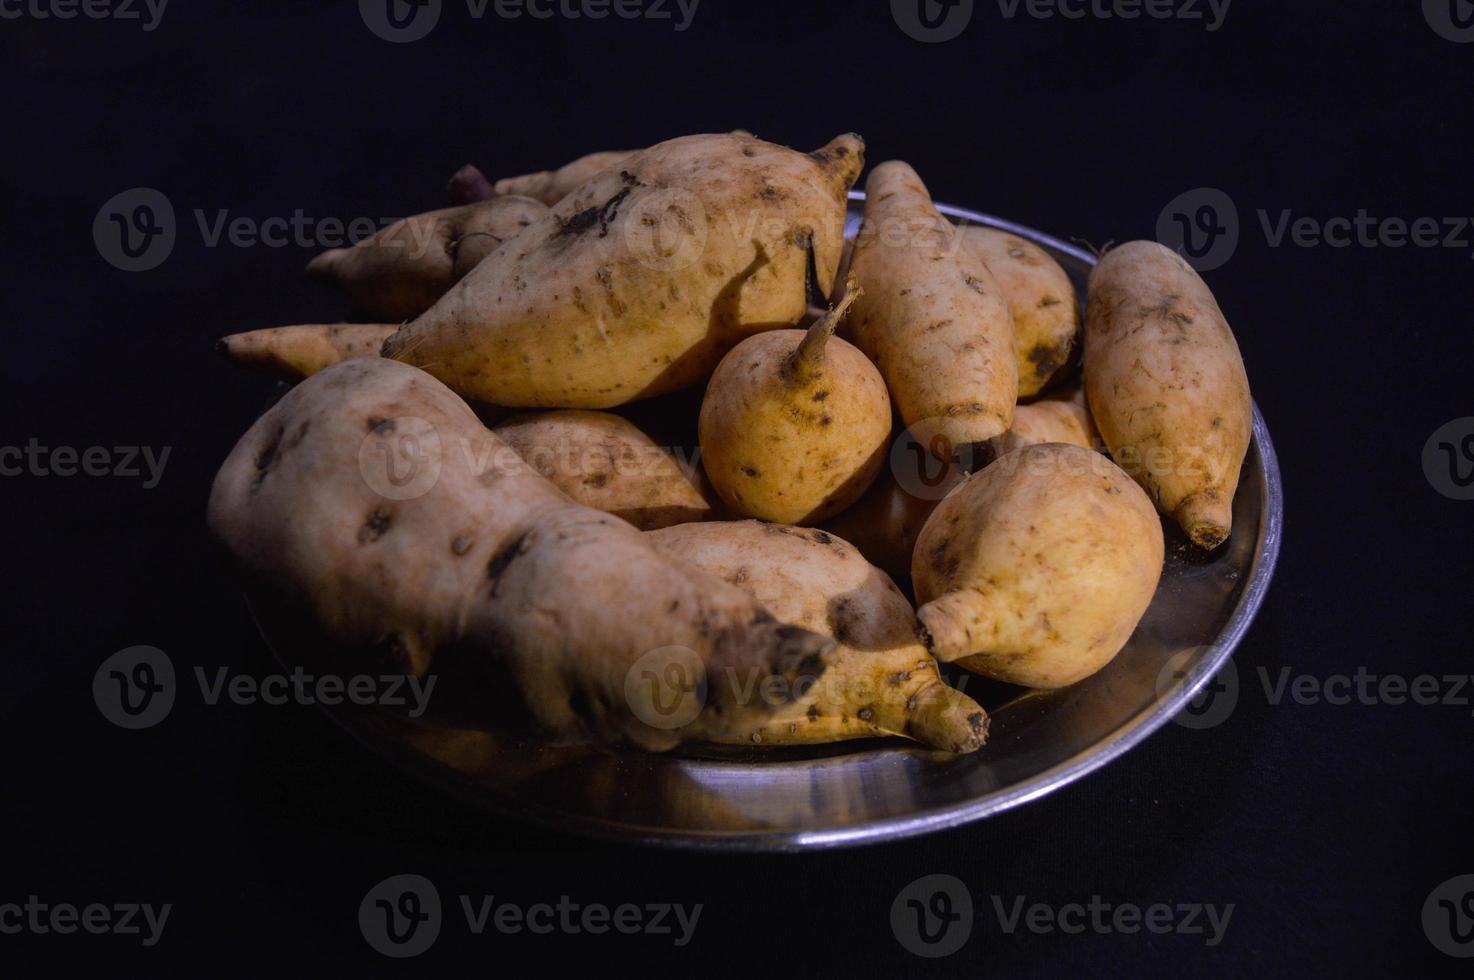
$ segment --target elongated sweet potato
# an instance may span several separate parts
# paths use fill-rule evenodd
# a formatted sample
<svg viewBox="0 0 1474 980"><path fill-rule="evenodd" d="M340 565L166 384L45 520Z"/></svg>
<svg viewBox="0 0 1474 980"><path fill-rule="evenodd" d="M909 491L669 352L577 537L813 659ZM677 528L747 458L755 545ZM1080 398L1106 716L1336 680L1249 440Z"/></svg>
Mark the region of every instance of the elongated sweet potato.
<svg viewBox="0 0 1474 980"><path fill-rule="evenodd" d="M863 292L849 319L857 344L878 364L902 418L921 444L951 447L983 442L1005 432L1011 424L1019 386L1012 317L1001 287L979 258L963 245L960 232L938 213L925 186L910 165L894 161L877 166L866 184L865 220L855 244L851 268Z"/></svg>
<svg viewBox="0 0 1474 980"><path fill-rule="evenodd" d="M356 357L378 357L383 342L398 329L397 325L344 323L298 325L263 329L228 335L217 342L218 349L232 362L289 380L300 380L340 361Z"/></svg>
<svg viewBox="0 0 1474 980"><path fill-rule="evenodd" d="M751 696L747 683L773 678L789 686L821 672L828 639L778 622L745 593L655 550L638 530L610 515L575 504L530 468L445 387L417 369L383 359L353 359L326 369L294 388L247 432L218 473L210 499L209 523L261 604L309 624L321 641L323 661L353 669L392 669L420 675L469 667L501 681L542 729L556 736L627 740L654 749L751 730L777 708Z"/></svg>
<svg viewBox="0 0 1474 980"><path fill-rule="evenodd" d="M806 313L811 247L820 289L830 288L842 247L847 190L863 165L861 140L842 136L815 154L801 154L754 138L727 134L686 137L657 145L584 183L542 218L496 250L434 306L387 341L384 354L423 368L463 394L508 407L606 408L703 382L730 348L752 333L796 324Z"/></svg>
<svg viewBox="0 0 1474 980"><path fill-rule="evenodd" d="M1212 551L1231 534L1233 501L1252 432L1252 404L1246 371L1234 336L1212 293L1195 270L1177 254L1154 242L1131 242L1106 253L1092 274L1089 289L1084 379L1091 412L1115 460L1138 481L1161 510L1179 524L1196 545Z"/></svg>
<svg viewBox="0 0 1474 980"><path fill-rule="evenodd" d="M1070 276L1048 252L1033 243L1005 231L983 226L969 226L963 230L965 246L984 262L1000 286L1009 305L1014 325L1014 342L1019 374L1018 396L1031 397L1042 391L1072 360L1082 327L1080 305Z"/></svg>
<svg viewBox="0 0 1474 980"><path fill-rule="evenodd" d="M503 241L512 237L548 211L543 204L525 197L499 197L480 203L440 210L406 218L352 247L333 249L319 255L306 267L310 277L341 289L358 313L385 321L402 321L424 312Z"/></svg>
<svg viewBox="0 0 1474 980"><path fill-rule="evenodd" d="M661 447L631 422L611 413L577 410L562 410L513 417L493 428L532 468L577 502L610 513L645 531L712 518L716 502L708 490L697 459L679 460L672 453L677 447Z"/></svg>

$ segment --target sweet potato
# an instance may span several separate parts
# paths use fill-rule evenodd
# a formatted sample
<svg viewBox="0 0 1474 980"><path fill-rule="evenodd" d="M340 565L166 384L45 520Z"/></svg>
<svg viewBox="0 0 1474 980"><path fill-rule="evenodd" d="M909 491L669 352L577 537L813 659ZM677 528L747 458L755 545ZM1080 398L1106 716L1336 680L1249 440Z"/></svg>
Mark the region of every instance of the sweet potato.
<svg viewBox="0 0 1474 980"><path fill-rule="evenodd" d="M857 343L880 367L903 421L923 444L950 447L986 441L1008 430L1019 391L1012 316L1002 289L982 261L963 244L960 232L938 212L917 173L904 162L888 162L876 168L866 184L865 219L855 243L851 267L864 292L854 309L850 324Z"/></svg>
<svg viewBox="0 0 1474 980"><path fill-rule="evenodd" d="M261 605L311 625L322 662L347 670L392 669L417 675L478 670L519 703L542 730L561 738L626 739L651 749L758 728L777 706L752 697L747 683L772 678L790 688L821 671L831 640L778 622L743 591L659 552L635 528L608 514L572 503L479 422L463 402L427 374L394 361L364 358L336 364L302 382L256 422L235 447L216 478L209 505L209 524Z"/></svg>
<svg viewBox="0 0 1474 980"><path fill-rule="evenodd" d="M300 380L340 361L356 357L378 357L383 342L398 329L397 325L342 323L299 325L255 330L226 336L217 342L218 349L233 363L268 373L287 380Z"/></svg>
<svg viewBox="0 0 1474 980"><path fill-rule="evenodd" d="M913 578L926 645L937 658L1005 682L1046 689L1070 685L1099 670L1121 650L1152 600L1164 563L1162 526L1150 501L1132 479L1101 454L1077 446L1046 444L1029 446L1002 457L968 479L936 507L918 539L913 560Z"/></svg>
<svg viewBox="0 0 1474 980"><path fill-rule="evenodd" d="M1088 295L1084 379L1091 412L1115 460L1140 483L1163 513L1172 518L1200 548L1214 550L1231 536L1233 500L1252 433L1252 405L1246 372L1234 335L1208 286L1184 259L1155 242L1132 242L1107 253L1092 273Z"/></svg>
<svg viewBox="0 0 1474 980"><path fill-rule="evenodd" d="M709 383L701 409L699 430L705 470L722 499L738 514L789 524L813 524L844 509L861 495L884 463L892 422L891 408L884 381L870 360L855 347L833 336L834 329L859 292L853 288L844 302L828 312L807 331L778 329L744 340L721 361Z"/></svg>
<svg viewBox="0 0 1474 980"><path fill-rule="evenodd" d="M1024 446L1048 443L1062 443L1093 449L1102 448L1102 443L1086 402L1083 388L1076 389L1016 407L1013 425L1008 432L994 440L992 444L997 455L1001 456Z"/></svg>
<svg viewBox="0 0 1474 980"><path fill-rule="evenodd" d="M890 579L866 561L853 546L825 532L754 521L688 524L652 533L649 537L662 549L742 588L776 616L838 640L835 649L824 655L826 670L817 682L749 733L733 732L717 737L715 741L773 744L808 744L887 735L907 737L932 747L955 752L971 752L985 741L988 721L983 708L941 679L936 662L917 641L914 611Z"/></svg>
<svg viewBox="0 0 1474 980"><path fill-rule="evenodd" d="M514 417L496 426L493 431L533 468L579 504L612 513L643 531L712 518L715 508L696 459L680 461L629 421L611 413L577 410L563 410Z"/></svg>
<svg viewBox="0 0 1474 980"><path fill-rule="evenodd" d="M841 253L847 190L863 165L861 140L847 135L809 156L752 138L727 134L687 137L660 144L591 179L487 258L433 307L386 342L385 354L425 369L461 393L509 407L608 408L706 381L723 355L747 335L797 323L806 313L809 254L812 246L819 287L828 292Z"/></svg>
<svg viewBox="0 0 1474 980"><path fill-rule="evenodd" d="M1001 288L1009 306L1014 325L1014 343L1018 366L1018 396L1031 397L1044 390L1071 361L1082 327L1080 305L1070 276L1048 252L1031 242L1004 231L983 226L967 226L963 231L965 245L987 266Z"/></svg>
<svg viewBox="0 0 1474 980"><path fill-rule="evenodd" d="M485 202L435 211L407 218L348 248L331 249L311 260L306 271L314 280L340 288L358 313L386 321L402 321L424 312L504 240L512 237L548 211L543 204L525 197L499 197Z"/></svg>

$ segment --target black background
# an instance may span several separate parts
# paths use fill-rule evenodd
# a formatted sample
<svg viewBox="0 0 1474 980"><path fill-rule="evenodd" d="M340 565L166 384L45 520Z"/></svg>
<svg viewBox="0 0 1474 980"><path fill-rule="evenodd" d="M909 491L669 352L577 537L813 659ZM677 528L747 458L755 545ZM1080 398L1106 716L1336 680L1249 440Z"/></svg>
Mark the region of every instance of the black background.
<svg viewBox="0 0 1474 980"><path fill-rule="evenodd" d="M1440 38L1415 1L1234 2L1220 31L1183 21L1005 17L987 0L959 39L924 45L901 32L885 2L702 2L687 32L667 21L473 20L453 1L428 39L394 46L369 33L354 4L174 2L154 32L120 21L0 20L5 129L0 444L173 447L161 485L120 478L5 477L6 631L4 834L0 901L174 903L158 946L119 936L0 936L0 974L72 977L88 965L137 976L190 967L220 975L543 975L589 956L604 970L681 975L871 975L925 969L948 975L1451 972L1461 964L1432 948L1419 918L1430 889L1474 868L1470 707L1269 705L1256 673L1469 673L1472 504L1442 497L1422 474L1423 445L1441 424L1470 414L1474 234L1460 248L1270 246L1257 214L1455 218L1474 213L1468 157L1474 46ZM1116 764L1042 800L980 824L904 843L806 856L729 857L622 848L551 835L474 812L369 758L311 708L209 707L185 697L160 727L130 734L103 721L89 696L93 673L108 654L135 643L162 647L180 668L272 669L235 586L204 538L202 514L212 472L270 397L270 384L230 369L211 352L214 338L239 329L340 318L341 303L300 274L313 248L206 247L192 215L392 217L444 205L444 178L468 160L495 176L539 169L588 152L737 127L807 150L848 129L864 134L872 162L904 156L937 197L1093 243L1153 236L1164 204L1194 187L1222 187L1238 205L1243 238L1232 261L1206 275L1235 327L1258 402L1278 443L1288 501L1284 555L1267 604L1235 658L1246 689L1231 720L1207 732L1170 725ZM679 950L663 937L470 936L449 927L432 951L407 963L379 958L358 935L356 905L371 884L400 871L428 875L446 895L491 893L511 901L704 903L695 941ZM1234 903L1226 937L1002 934L991 915L990 895L1049 901ZM902 885L935 871L964 879L979 906L978 925L964 950L939 962L914 959L891 938L889 904ZM179 243L152 272L122 273L99 257L91 222L110 196L139 185L164 191L179 214Z"/></svg>

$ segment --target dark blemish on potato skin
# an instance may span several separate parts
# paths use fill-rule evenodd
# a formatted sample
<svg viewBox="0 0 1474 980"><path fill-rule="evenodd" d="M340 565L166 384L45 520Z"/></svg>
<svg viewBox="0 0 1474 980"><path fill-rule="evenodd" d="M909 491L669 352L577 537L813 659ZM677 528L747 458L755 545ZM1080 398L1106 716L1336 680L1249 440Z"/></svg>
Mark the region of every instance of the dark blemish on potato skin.
<svg viewBox="0 0 1474 980"><path fill-rule="evenodd" d="M823 401L829 396L830 392L827 390L822 390L814 393L812 400L815 401Z"/></svg>
<svg viewBox="0 0 1474 980"><path fill-rule="evenodd" d="M867 705L857 713L857 717L862 721L868 723L873 721L874 717L874 711L872 706Z"/></svg>
<svg viewBox="0 0 1474 980"><path fill-rule="evenodd" d="M396 425L395 421L391 419L385 419L374 417L367 418L367 430L378 435L383 435L395 431Z"/></svg>
<svg viewBox="0 0 1474 980"><path fill-rule="evenodd" d="M255 462L257 473L251 484L251 491L258 490L278 457L278 453L285 430L283 425L278 427L272 437L257 455Z"/></svg>
<svg viewBox="0 0 1474 980"><path fill-rule="evenodd" d="M381 506L372 511L358 531L357 539L360 544L372 543L380 539L391 526L392 514L389 508Z"/></svg>
<svg viewBox="0 0 1474 980"><path fill-rule="evenodd" d="M751 478L756 478L761 475L759 470L751 466L742 466L742 472L747 476Z"/></svg>
<svg viewBox="0 0 1474 980"><path fill-rule="evenodd" d="M814 531L814 540L819 543L827 545L833 543L833 537L824 531Z"/></svg>
<svg viewBox="0 0 1474 980"><path fill-rule="evenodd" d="M515 539L496 553L488 563L488 578L492 584L491 595L495 598L499 593L500 580L507 569L523 552L523 548L530 533L526 532Z"/></svg>
<svg viewBox="0 0 1474 980"><path fill-rule="evenodd" d="M472 537L466 534L456 535L451 544L451 550L455 556L461 557L468 553L472 544Z"/></svg>
<svg viewBox="0 0 1474 980"><path fill-rule="evenodd" d="M806 716L810 722L816 721L821 715L821 713L817 706L811 705L806 712Z"/></svg>

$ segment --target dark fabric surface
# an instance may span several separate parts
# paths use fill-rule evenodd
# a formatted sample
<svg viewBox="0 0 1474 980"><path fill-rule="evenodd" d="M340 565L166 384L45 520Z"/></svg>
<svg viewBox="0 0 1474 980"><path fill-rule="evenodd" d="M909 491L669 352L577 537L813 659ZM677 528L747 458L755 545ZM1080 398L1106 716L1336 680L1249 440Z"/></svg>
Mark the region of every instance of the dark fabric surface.
<svg viewBox="0 0 1474 980"><path fill-rule="evenodd" d="M548 975L590 958L602 971L675 976L769 975L1154 976L1453 974L1467 963L1439 953L1424 928L1423 906L1439 883L1474 872L1470 694L1463 705L1270 703L1259 676L1470 674L1471 503L1440 494L1423 472L1424 445L1439 426L1474 413L1466 369L1474 352L1474 230L1449 247L1274 244L1280 217L1440 219L1445 236L1468 215L1473 46L1440 37L1437 3L1236 1L1217 30L1186 19L1040 18L981 0L961 37L932 45L908 38L885 3L701 3L687 31L671 20L475 19L451 0L425 40L391 45L370 33L355 4L171 3L154 31L125 20L0 19L5 130L0 445L172 447L159 485L125 477L4 477L9 680L0 687L7 750L0 902L173 903L161 941L146 949L137 936L0 934L0 972L7 976L164 975L186 970L223 976ZM182 669L272 670L236 587L202 533L212 472L270 397L270 384L230 369L210 349L216 336L239 329L340 318L343 306L300 274L313 247L209 247L195 217L397 216L443 205L445 177L467 160L494 176L536 170L582 153L737 127L808 149L847 129L864 134L872 161L905 157L938 197L1093 244L1153 236L1165 204L1193 188L1222 188L1238 206L1240 241L1231 259L1206 275L1234 327L1284 468L1288 528L1278 578L1235 660L1245 687L1233 717L1206 732L1170 725L1108 768L1034 803L979 824L899 844L804 856L710 856L602 845L499 822L389 769L310 708L211 707L191 698L155 729L126 733L100 718L89 691L107 655L137 643L163 648ZM679 948L666 936L472 935L448 927L430 953L396 962L367 948L355 915L366 888L388 875L414 872L436 881L443 896L492 894L516 902L703 904L693 941ZM1221 943L1190 935L1004 931L993 906L994 902L1234 905ZM168 260L149 273L120 272L98 255L91 224L105 200L133 187L159 188L177 209L178 239ZM928 873L964 881L976 910L969 942L950 958L917 959L892 936L890 905L904 885Z"/></svg>

